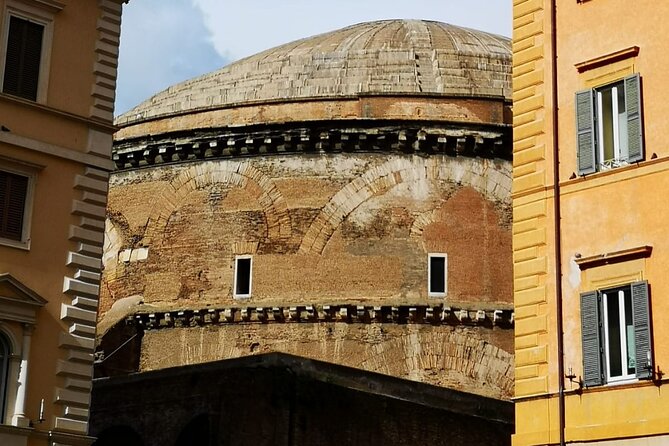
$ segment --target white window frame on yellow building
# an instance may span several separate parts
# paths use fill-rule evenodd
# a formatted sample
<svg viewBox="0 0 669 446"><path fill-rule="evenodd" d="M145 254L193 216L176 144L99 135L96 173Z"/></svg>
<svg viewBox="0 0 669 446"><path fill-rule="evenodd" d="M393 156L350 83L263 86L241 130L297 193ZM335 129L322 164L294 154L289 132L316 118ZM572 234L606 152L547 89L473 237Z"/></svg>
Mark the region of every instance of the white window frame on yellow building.
<svg viewBox="0 0 669 446"><path fill-rule="evenodd" d="M650 287L644 279L644 257L650 256L651 247L646 246L578 259L577 263L581 270L581 282L583 291L580 296L581 330L581 343L583 367L583 382L586 387L632 382L642 379L652 379L653 356ZM610 348L608 336L609 322L605 304L609 294L625 288L629 289L634 316L633 323L635 338L642 342L635 342L635 373L612 376L609 366ZM642 348L645 343L648 347L647 351Z"/></svg>

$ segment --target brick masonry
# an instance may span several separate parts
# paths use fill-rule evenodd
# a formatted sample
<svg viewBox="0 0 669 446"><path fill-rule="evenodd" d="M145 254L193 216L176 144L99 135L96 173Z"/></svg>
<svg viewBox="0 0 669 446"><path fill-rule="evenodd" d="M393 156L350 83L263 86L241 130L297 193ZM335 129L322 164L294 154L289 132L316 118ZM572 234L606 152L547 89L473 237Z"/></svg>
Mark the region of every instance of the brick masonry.
<svg viewBox="0 0 669 446"><path fill-rule="evenodd" d="M144 371L279 351L508 400L513 391L511 210L510 79L509 39L429 21L395 20L362 24L281 46L169 88L119 118L114 155L117 170L110 178L98 338L102 357L128 341L128 346L108 362L130 370ZM428 297L428 253L447 254L447 296ZM241 299L233 297L235 259L239 255L252 256L251 296Z"/></svg>
<svg viewBox="0 0 669 446"><path fill-rule="evenodd" d="M254 254L252 302L266 305L314 303L335 299L364 302L382 299L385 304L427 302L427 252L443 252L449 255L448 294L449 302L489 302L510 303L510 217L508 161L442 157L427 158L376 155L354 156L317 156L258 158L251 161L211 161L113 174L111 181L107 227L107 245L119 251L107 252L102 297L102 316L117 299L142 293L145 303L164 309L207 304L234 304L231 287L235 254ZM472 246L480 247L481 255L471 256ZM142 260L128 253L141 248Z"/></svg>
<svg viewBox="0 0 669 446"><path fill-rule="evenodd" d="M370 305L459 305L464 308L511 309L510 162L502 160L436 155L431 156L368 154L305 154L210 160L117 172L110 178L110 187L99 329L103 332L128 315L222 307L353 304ZM147 331L142 342L141 371L272 351L282 351L444 386L462 388L488 396L508 399L512 392L511 329L500 327L411 326L399 324L310 323L263 325L241 325ZM427 253L448 253L448 291L446 299L427 298ZM232 288L235 254L253 254L252 298L241 300L233 298Z"/></svg>

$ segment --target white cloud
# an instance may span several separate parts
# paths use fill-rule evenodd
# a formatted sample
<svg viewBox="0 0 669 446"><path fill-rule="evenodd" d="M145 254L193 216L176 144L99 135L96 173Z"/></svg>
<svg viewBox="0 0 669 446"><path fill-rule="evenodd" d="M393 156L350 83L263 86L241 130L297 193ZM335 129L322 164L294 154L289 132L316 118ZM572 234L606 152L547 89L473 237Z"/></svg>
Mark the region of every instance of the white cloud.
<svg viewBox="0 0 669 446"><path fill-rule="evenodd" d="M116 107L116 115L121 114L154 94L173 84L223 66L228 62L214 49L209 32L205 26L201 12L186 0L136 0L124 6L119 64Z"/></svg>

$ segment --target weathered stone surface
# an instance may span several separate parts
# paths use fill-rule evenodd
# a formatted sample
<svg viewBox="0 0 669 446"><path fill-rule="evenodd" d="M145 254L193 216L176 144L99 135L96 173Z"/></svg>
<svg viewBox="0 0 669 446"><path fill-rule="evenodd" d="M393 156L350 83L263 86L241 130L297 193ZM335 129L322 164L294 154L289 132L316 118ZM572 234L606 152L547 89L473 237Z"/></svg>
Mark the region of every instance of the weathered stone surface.
<svg viewBox="0 0 669 446"><path fill-rule="evenodd" d="M232 294L234 255L254 253L252 295L253 302L265 305L330 302L334 299L391 304L427 302L427 252L445 252L449 257L447 301L452 302L511 302L509 162L437 156L426 159L419 157L339 154L330 156L257 158L252 161L208 161L178 166L157 166L151 170L115 174L111 181L107 243L120 250L114 254L107 251L101 305L103 315L116 299L140 293L146 303L163 309L235 303ZM132 263L127 250L150 248L146 260ZM240 242L251 244L240 250ZM490 188L491 181L500 187Z"/></svg>
<svg viewBox="0 0 669 446"><path fill-rule="evenodd" d="M274 324L250 324L220 327L200 327L171 330L146 331L144 335L140 368L144 371L162 369L185 364L195 364L272 352L280 352L339 364L434 385L463 390L490 397L509 399L513 393L513 383L512 330L444 327L389 324L348 324L332 323L278 325Z"/></svg>
<svg viewBox="0 0 669 446"><path fill-rule="evenodd" d="M511 398L513 377L512 332L510 73L509 39L428 21L394 20L359 25L276 48L165 90L120 118L113 155L118 170L110 177L98 331L101 357L122 348L99 363L96 376L133 371L145 371L271 352L283 352L502 399ZM428 254L447 255L446 296L428 296ZM236 255L251 258L251 290L234 297Z"/></svg>
<svg viewBox="0 0 669 446"><path fill-rule="evenodd" d="M147 100L118 118L117 124L122 125L157 117L248 103L284 101L312 98L320 99L378 94L433 95L459 95L469 97L510 97L510 40L504 37L442 23L418 20L388 20L360 24L287 44L252 56L218 70L173 86ZM402 103L393 101L394 107Z"/></svg>

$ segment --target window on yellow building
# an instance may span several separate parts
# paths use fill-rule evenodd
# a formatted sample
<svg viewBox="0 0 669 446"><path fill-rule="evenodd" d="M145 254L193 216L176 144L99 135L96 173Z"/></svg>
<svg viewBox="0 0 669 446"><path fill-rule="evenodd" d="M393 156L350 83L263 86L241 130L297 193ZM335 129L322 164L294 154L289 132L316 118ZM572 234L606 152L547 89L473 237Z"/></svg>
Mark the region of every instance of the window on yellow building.
<svg viewBox="0 0 669 446"><path fill-rule="evenodd" d="M622 286L589 292L581 294L581 317L584 384L588 386L638 379L646 379L652 377L652 356L651 351L648 283L644 281Z"/></svg>
<svg viewBox="0 0 669 446"><path fill-rule="evenodd" d="M2 29L0 44L0 87L2 93L45 104L50 68L50 57L55 15L64 6L59 2L54 2L50 0L41 1L5 0L5 10L1 25Z"/></svg>
<svg viewBox="0 0 669 446"><path fill-rule="evenodd" d="M37 100L44 29L44 25L20 17L10 16L5 61L3 84L3 92L34 101Z"/></svg>
<svg viewBox="0 0 669 446"><path fill-rule="evenodd" d="M640 75L634 74L614 83L601 86L576 93L577 160L579 176L624 165L644 159L642 127Z"/></svg>
<svg viewBox="0 0 669 446"><path fill-rule="evenodd" d="M18 247L28 248L29 233L30 205L33 175L17 172L0 170L0 243Z"/></svg>

